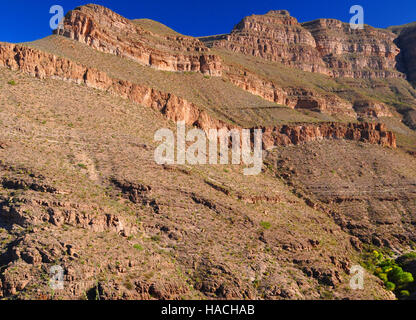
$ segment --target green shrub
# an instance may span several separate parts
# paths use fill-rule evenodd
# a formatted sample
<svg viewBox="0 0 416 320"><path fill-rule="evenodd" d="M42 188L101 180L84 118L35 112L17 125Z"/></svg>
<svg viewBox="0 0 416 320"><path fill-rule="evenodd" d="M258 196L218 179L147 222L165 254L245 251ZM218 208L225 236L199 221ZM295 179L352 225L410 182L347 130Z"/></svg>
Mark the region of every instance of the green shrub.
<svg viewBox="0 0 416 320"><path fill-rule="evenodd" d="M404 290L400 291L401 298L402 297L409 297L410 296L410 292L407 290Z"/></svg>
<svg viewBox="0 0 416 320"><path fill-rule="evenodd" d="M405 259L416 259L416 252L411 252L409 253L405 254L400 258Z"/></svg>
<svg viewBox="0 0 416 320"><path fill-rule="evenodd" d="M399 286L403 286L408 284L414 282L414 280L412 274L408 272L404 272L402 268L398 266L394 266L393 268L388 274L389 279L397 285Z"/></svg>
<svg viewBox="0 0 416 320"><path fill-rule="evenodd" d="M377 275L384 283L387 283L388 281L388 277L386 273L381 273Z"/></svg>
<svg viewBox="0 0 416 320"><path fill-rule="evenodd" d="M392 291L394 291L396 289L396 285L394 283L390 282L386 282L385 285L387 289L387 290Z"/></svg>
<svg viewBox="0 0 416 320"><path fill-rule="evenodd" d="M127 288L129 290L133 290L134 288L133 284L130 282L125 282L124 284L125 288Z"/></svg>
<svg viewBox="0 0 416 320"><path fill-rule="evenodd" d="M271 228L271 223L263 221L263 222L260 223L261 227L265 229L266 230L267 230Z"/></svg>
<svg viewBox="0 0 416 320"><path fill-rule="evenodd" d="M17 84L15 81L16 80L12 80L8 82L8 84L13 86Z"/></svg>
<svg viewBox="0 0 416 320"><path fill-rule="evenodd" d="M160 236L156 235L154 236L153 237L152 235L151 240L155 242L159 242L161 240Z"/></svg>
<svg viewBox="0 0 416 320"><path fill-rule="evenodd" d="M412 274L403 270L394 259L386 258L381 252L374 251L369 258L368 266L370 266L370 270L374 271L374 274L383 281L387 289L391 291L395 291L396 295L404 296L400 293L405 290L409 284L415 282ZM413 257L415 255L413 253L402 256L396 260L400 262L400 259L405 259L409 257Z"/></svg>
<svg viewBox="0 0 416 320"><path fill-rule="evenodd" d="M406 266L407 265L413 261L416 260L416 252L412 252L405 254L397 259L397 264L402 267Z"/></svg>
<svg viewBox="0 0 416 320"><path fill-rule="evenodd" d="M132 247L135 249L140 250L138 251L143 251L144 249L140 244L136 244Z"/></svg>

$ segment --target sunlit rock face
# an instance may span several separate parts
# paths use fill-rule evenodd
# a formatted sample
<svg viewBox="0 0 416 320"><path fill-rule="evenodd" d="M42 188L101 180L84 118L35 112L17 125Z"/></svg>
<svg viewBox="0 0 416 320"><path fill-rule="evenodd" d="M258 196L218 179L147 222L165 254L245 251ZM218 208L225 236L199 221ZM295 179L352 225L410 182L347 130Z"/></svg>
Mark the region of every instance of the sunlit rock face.
<svg viewBox="0 0 416 320"><path fill-rule="evenodd" d="M395 36L392 32L367 26L362 30L352 30L349 24L333 19L321 19L305 23L300 23L285 10L271 11L264 15L254 15L246 17L237 25L229 35L221 37L217 40L210 38L206 39L213 46L227 49L231 51L263 58L270 61L279 62L285 65L299 68L304 71L315 72L328 75L333 77L374 78L387 78L404 77L404 75L396 70L396 58L400 51L394 42Z"/></svg>

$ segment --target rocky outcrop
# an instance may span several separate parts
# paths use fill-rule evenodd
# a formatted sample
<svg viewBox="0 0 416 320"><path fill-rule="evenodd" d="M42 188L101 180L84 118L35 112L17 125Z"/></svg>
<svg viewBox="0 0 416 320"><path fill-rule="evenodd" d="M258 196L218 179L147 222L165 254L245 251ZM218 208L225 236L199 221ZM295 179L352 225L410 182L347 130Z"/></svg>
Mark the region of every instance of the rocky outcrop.
<svg viewBox="0 0 416 320"><path fill-rule="evenodd" d="M353 124L331 123L323 123L319 124L287 125L264 129L263 141L265 149L269 149L278 146L297 145L309 142L327 139L341 139L366 142L373 144L377 144L388 147L396 148L396 138L394 133L387 131L386 127L382 124L368 123Z"/></svg>
<svg viewBox="0 0 416 320"><path fill-rule="evenodd" d="M359 101L355 101L353 107L359 117L366 118L392 117L393 116L388 107L384 104L380 102L377 102L365 100L357 100Z"/></svg>
<svg viewBox="0 0 416 320"><path fill-rule="evenodd" d="M316 49L316 42L310 32L303 28L300 23L285 10L271 11L265 15L254 15L244 18L224 40L215 41L211 44L215 47L224 48L231 51L263 58L270 61L279 62L289 66L295 66L305 71L324 73L330 75L330 70L327 69ZM201 39L202 40L212 42L211 38Z"/></svg>
<svg viewBox="0 0 416 320"><path fill-rule="evenodd" d="M383 32L369 27L362 31L351 31L347 25L335 20L323 19L304 24L301 24L286 11L272 11L263 16L253 16L244 18L231 34L201 38L204 42L174 33L156 33L101 6L95 5L85 5L69 12L64 19L62 28L55 32L59 34L86 44L99 51L129 58L144 65L167 71L192 71L215 76L223 75L223 67L218 56L211 54L203 42L238 52L258 56L268 60L280 62L306 71L323 73L332 76L369 77L388 77L393 76L390 72L394 67L397 48L392 41L394 34L387 31ZM362 106L354 107L352 103L344 100L332 93L325 93L299 87L280 88L271 81L259 79L258 75L238 72L227 72L227 76L233 84L251 93L258 95L267 100L296 109L304 109L334 115L340 115L353 118L362 117L390 116L387 108L380 105ZM339 63L348 55L353 56L351 63L343 64ZM174 117L170 109L164 110ZM226 66L224 71L232 67Z"/></svg>
<svg viewBox="0 0 416 320"><path fill-rule="evenodd" d="M104 72L78 64L70 60L63 58L28 47L6 43L0 43L0 66L7 67L13 70L20 70L41 79L47 78L60 79L86 85L93 88L103 90L145 106L151 107L160 111L168 118L174 121L184 120L189 125L197 125L203 129L210 128L220 128L228 125L219 120L210 117L206 112L201 110L194 104L182 98L169 93L164 93L154 89L128 81L112 78Z"/></svg>
<svg viewBox="0 0 416 320"><path fill-rule="evenodd" d="M330 68L334 77L371 78L388 78L403 77L403 75L396 70L396 58L400 51L398 47L394 43L395 35L389 31L374 28L370 26L364 26L364 29L352 30L349 24L333 19L321 19L304 23L303 22L302 27L310 31L316 42L316 48L319 52L326 66Z"/></svg>
<svg viewBox="0 0 416 320"><path fill-rule="evenodd" d="M209 53L209 49L202 43L193 37L161 35L145 30L138 25L106 8L98 5L85 5L69 12L63 21L63 26L57 29L56 33L86 44L99 51L129 58L144 65L150 66L159 70L170 71L192 71L214 76L220 76L222 72L221 62L218 56Z"/></svg>
<svg viewBox="0 0 416 320"><path fill-rule="evenodd" d="M227 74L228 79L235 85L246 91L259 96L266 100L295 109L303 109L334 115L342 115L354 118L358 117L351 103L340 98L334 94L318 93L309 89L298 87L281 88L271 81L259 78L257 75L247 72L233 72L230 70Z"/></svg>
<svg viewBox="0 0 416 320"><path fill-rule="evenodd" d="M263 58L270 61L279 62L285 65L298 68L304 71L315 72L335 77L370 78L392 78L405 77L396 68L396 58L400 51L394 43L395 36L391 31L376 29L367 25L363 30L352 30L348 24L334 19L321 19L301 24L285 10L271 11L265 15L254 15L244 18L228 36L200 38L208 45L219 48L224 48L231 51Z"/></svg>
<svg viewBox="0 0 416 320"><path fill-rule="evenodd" d="M169 119L175 121L185 121L186 125L196 126L204 130L225 128L232 129L243 129L236 126L228 124L213 117L193 103L172 94L163 92L124 80L112 78L104 72L75 63L67 59L54 56L29 47L6 43L0 43L0 66L22 71L41 79L48 78L60 79L86 85L93 88L106 91L134 102L158 110ZM332 123L332 124L283 126L270 128L263 128L264 134L264 147L268 149L274 146L296 144L329 138L355 140L396 148L396 139L394 133L386 131L384 125L368 124L348 124Z"/></svg>

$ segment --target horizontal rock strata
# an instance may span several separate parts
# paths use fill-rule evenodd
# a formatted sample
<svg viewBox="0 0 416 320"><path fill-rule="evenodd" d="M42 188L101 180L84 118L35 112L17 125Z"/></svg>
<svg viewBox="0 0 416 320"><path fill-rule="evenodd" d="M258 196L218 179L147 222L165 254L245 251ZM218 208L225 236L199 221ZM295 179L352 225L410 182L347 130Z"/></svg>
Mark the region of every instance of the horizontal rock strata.
<svg viewBox="0 0 416 320"><path fill-rule="evenodd" d="M230 125L209 115L206 111L202 110L194 104L182 98L169 93L164 93L157 90L123 80L111 78L104 72L75 63L67 59L24 46L6 43L0 43L0 66L9 68L13 70L20 70L40 79L49 78L71 81L80 84L82 83L90 87L106 91L134 102L158 110L169 119L175 121L184 121L188 125L196 126L204 130L225 128L230 129L242 129L238 127ZM389 132L382 124L350 124L333 123L329 124L320 124L294 125L269 128L263 128L264 135L263 140L264 147L268 149L275 146L296 144L325 139L345 139L366 142L396 148L396 138L393 132Z"/></svg>
<svg viewBox="0 0 416 320"><path fill-rule="evenodd" d="M220 76L222 72L221 59L217 56L209 53L209 49L197 39L180 35L176 36L169 36L159 35L143 29L132 21L125 18L104 7L97 5L85 5L69 12L63 21L63 26L57 29L56 33L86 44L99 51L129 58L144 65L151 66L159 70L181 72L186 71L199 72L213 76Z"/></svg>
<svg viewBox="0 0 416 320"><path fill-rule="evenodd" d="M394 41L396 37L392 32L367 26L362 30L352 30L349 24L333 19L321 19L301 24L285 10L271 11L264 15L254 15L246 17L235 27L229 35L200 38L209 46L226 49L230 51L262 58L274 62L278 62L291 67L296 67L304 71L320 73L333 77L370 78L405 78L404 74L398 71L396 67L396 59L400 52Z"/></svg>

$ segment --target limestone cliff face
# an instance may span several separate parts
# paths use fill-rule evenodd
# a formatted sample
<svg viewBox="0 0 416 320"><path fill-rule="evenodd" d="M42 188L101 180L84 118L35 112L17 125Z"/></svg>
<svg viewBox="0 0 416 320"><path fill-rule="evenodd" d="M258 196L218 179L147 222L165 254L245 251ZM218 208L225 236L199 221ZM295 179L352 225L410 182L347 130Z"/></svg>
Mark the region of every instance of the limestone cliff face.
<svg viewBox="0 0 416 320"><path fill-rule="evenodd" d="M388 107L384 104L380 102L376 102L364 100L357 100L356 102L355 100L353 107L357 114L361 117L379 118L380 117L391 117L393 116Z"/></svg>
<svg viewBox="0 0 416 320"><path fill-rule="evenodd" d="M286 11L272 11L264 15L255 15L244 18L228 36L200 38L214 47L224 48L231 51L263 58L272 61L299 68L304 71L315 72L328 75L332 77L372 78L388 78L405 77L396 68L396 58L400 51L394 42L395 36L391 31L377 29L367 26L362 30L351 30L349 24L333 19L323 19L301 24Z"/></svg>
<svg viewBox="0 0 416 320"><path fill-rule="evenodd" d="M254 15L243 19L235 28L231 34L212 38L205 38L202 42L197 39L180 35L173 32L169 34L152 32L131 20L126 19L106 8L98 5L86 5L69 12L63 22L63 27L57 33L88 45L99 51L129 58L144 65L167 71L192 71L214 76L221 76L228 66L223 66L219 57L209 52L210 50L203 42L235 52L256 56L311 72L316 72L336 77L347 77L366 78L403 76L394 70L398 49L393 42L394 34L388 31L382 31L369 27L362 31L350 31L348 25L336 20L324 19L301 24L286 11L273 11L261 16ZM227 76L233 84L264 99L296 109L307 109L333 115L341 115L354 118L366 116L376 117L388 115L381 106L362 107L355 108L352 103L344 100L333 94L319 93L308 89L296 87L280 88L272 82L259 79L256 75L243 76L238 73L227 72Z"/></svg>
<svg viewBox="0 0 416 320"><path fill-rule="evenodd" d="M195 125L203 129L229 127L225 123L210 116L204 111L194 104L182 98L170 93L166 93L135 83L110 77L107 73L74 62L68 59L55 56L55 55L24 46L7 43L0 43L0 67L7 67L13 70L20 70L40 79L50 78L64 80L86 85L93 88L106 91L145 106L151 107L158 110L171 120L176 121L184 121L189 125Z"/></svg>
<svg viewBox="0 0 416 320"><path fill-rule="evenodd" d="M161 35L145 30L131 21L102 6L96 5L86 5L71 11L67 14L63 22L63 28L57 30L56 33L86 44L99 51L125 57L130 58L142 64L150 66L160 70L171 71L188 71L199 72L213 76L220 76L222 71L221 60L216 56L209 53L209 49L198 40L190 37L180 36Z"/></svg>
<svg viewBox="0 0 416 320"><path fill-rule="evenodd" d="M357 118L357 114L350 102L343 100L337 96L332 94L319 94L311 90L305 88L295 87L282 88L276 85L271 81L265 80L260 78L254 74L247 72L241 73L228 71L227 76L232 83L246 91L259 96L268 101L274 102L278 104L287 106L294 109L304 109L333 115L340 114L354 118Z"/></svg>
<svg viewBox="0 0 416 320"><path fill-rule="evenodd" d="M294 17L291 17L287 11L282 10L280 11L271 11L265 15L254 15L244 18L225 39L217 41L213 41L213 46L227 49L231 51L263 58L270 61L279 62L289 66L295 66L305 71L324 73L329 75L330 71L326 67L317 50L315 40L309 31L303 28Z"/></svg>
<svg viewBox="0 0 416 320"><path fill-rule="evenodd" d="M333 115L340 115L355 118L369 118L392 117L389 107L382 103L366 100L347 101L332 93L318 92L311 89L293 86L283 88L272 81L260 78L260 76L248 71L244 71L233 68L228 68L224 75L235 85L244 90L261 97L266 100L295 109L299 109L308 110Z"/></svg>
<svg viewBox="0 0 416 320"><path fill-rule="evenodd" d="M215 118L194 104L182 98L169 93L164 93L154 89L127 81L113 78L101 71L78 64L67 59L24 46L6 43L0 43L0 67L7 67L14 70L20 70L40 79L49 78L65 80L84 84L90 87L106 91L132 101L158 110L168 118L174 121L185 121L187 125L196 126L204 130L225 128L242 130L237 126L233 126ZM264 148L269 149L281 145L299 144L322 139L345 139L366 142L396 148L396 138L394 133L386 131L385 126L378 124L356 124L326 123L317 125L313 124L292 125L267 128L262 128L264 133L263 140Z"/></svg>
<svg viewBox="0 0 416 320"><path fill-rule="evenodd" d="M331 123L324 123L320 124L287 125L264 129L263 141L266 149L276 146L297 145L313 141L317 141L325 139L342 139L367 142L373 144L378 144L385 146L396 148L396 138L394 133L387 131L386 127L382 124L368 123L353 124Z"/></svg>
<svg viewBox="0 0 416 320"><path fill-rule="evenodd" d="M303 28L308 29L316 41L316 48L321 55L327 67L331 69L334 77L373 78L380 78L403 77L396 69L396 58L400 51L398 47L394 43L395 35L387 30L376 29L370 26L365 26L363 30L352 30L349 24L333 19L321 19L302 24Z"/></svg>

